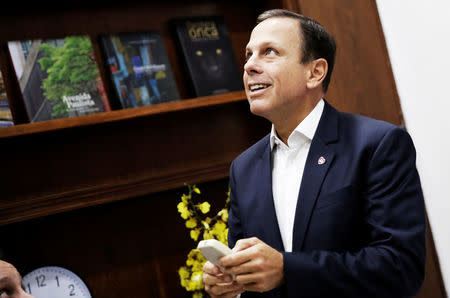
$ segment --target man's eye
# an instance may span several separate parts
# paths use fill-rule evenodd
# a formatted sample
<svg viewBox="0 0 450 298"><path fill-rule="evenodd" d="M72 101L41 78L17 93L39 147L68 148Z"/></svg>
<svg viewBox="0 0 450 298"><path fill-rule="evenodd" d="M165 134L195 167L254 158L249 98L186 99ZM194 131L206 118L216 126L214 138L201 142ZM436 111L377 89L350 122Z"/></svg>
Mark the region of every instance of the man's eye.
<svg viewBox="0 0 450 298"><path fill-rule="evenodd" d="M267 48L265 52L267 56L268 55L274 54L277 52L272 48Z"/></svg>
<svg viewBox="0 0 450 298"><path fill-rule="evenodd" d="M0 289L0 298L8 298L9 296L9 290L5 289Z"/></svg>

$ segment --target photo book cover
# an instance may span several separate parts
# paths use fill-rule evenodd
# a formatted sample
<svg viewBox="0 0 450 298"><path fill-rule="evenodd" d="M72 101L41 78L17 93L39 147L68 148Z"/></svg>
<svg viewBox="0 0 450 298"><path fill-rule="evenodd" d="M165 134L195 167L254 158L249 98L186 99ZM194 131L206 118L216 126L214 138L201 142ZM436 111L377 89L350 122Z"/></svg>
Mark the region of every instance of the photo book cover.
<svg viewBox="0 0 450 298"><path fill-rule="evenodd" d="M179 100L180 98L177 86L161 35L156 31L149 31L145 32L136 32L109 34L100 36L100 42L109 72L110 78L123 108L127 108L152 105L172 101Z"/></svg>
<svg viewBox="0 0 450 298"><path fill-rule="evenodd" d="M14 68L20 86L30 122L41 121L87 115L111 110L100 75L93 49L89 36L68 36L57 39L42 39L9 41L8 45Z"/></svg>

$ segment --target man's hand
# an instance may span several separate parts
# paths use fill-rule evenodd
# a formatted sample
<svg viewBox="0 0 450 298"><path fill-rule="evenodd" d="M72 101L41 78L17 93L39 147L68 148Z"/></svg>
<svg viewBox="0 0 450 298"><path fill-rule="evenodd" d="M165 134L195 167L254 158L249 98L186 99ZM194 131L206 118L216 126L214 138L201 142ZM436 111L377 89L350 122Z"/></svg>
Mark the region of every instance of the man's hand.
<svg viewBox="0 0 450 298"><path fill-rule="evenodd" d="M222 257L219 261L227 274L235 274L237 283L243 286L244 290L263 292L271 290L282 284L284 277L283 255L279 252L257 238L251 238L238 240L234 248L232 254Z"/></svg>
<svg viewBox="0 0 450 298"><path fill-rule="evenodd" d="M203 284L204 282L206 292L213 298L219 297L230 298L235 297L240 294L244 292L244 290L242 286L233 281L230 275L222 272L217 266L208 261L203 267Z"/></svg>

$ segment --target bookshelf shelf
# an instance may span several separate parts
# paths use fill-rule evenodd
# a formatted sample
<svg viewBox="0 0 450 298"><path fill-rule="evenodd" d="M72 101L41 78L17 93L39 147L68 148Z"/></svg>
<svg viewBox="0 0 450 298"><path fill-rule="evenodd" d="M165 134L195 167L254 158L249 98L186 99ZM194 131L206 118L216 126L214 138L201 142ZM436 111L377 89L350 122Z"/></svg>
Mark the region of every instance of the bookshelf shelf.
<svg viewBox="0 0 450 298"><path fill-rule="evenodd" d="M245 101L245 91L236 91L225 94L214 95L176 101L149 106L117 110L95 114L76 117L52 120L17 125L9 127L0 128L0 138L19 136L39 133L58 130L75 127L86 126L97 124L119 121L140 117L144 117L192 109L196 109L204 107L220 105L240 101Z"/></svg>

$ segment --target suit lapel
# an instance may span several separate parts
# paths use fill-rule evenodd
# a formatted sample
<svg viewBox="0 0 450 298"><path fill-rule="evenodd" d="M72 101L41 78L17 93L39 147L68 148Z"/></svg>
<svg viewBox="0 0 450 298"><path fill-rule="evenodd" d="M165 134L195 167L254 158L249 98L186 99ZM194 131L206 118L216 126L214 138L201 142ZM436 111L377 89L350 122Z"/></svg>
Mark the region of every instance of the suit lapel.
<svg viewBox="0 0 450 298"><path fill-rule="evenodd" d="M261 185L258 189L258 195L260 210L258 207L260 214L259 218L261 218L262 229L264 232L264 239L261 239L274 248L280 251L284 251L284 247L282 242L273 200L272 187L271 153L269 141L265 147L264 153L259 161L259 168L261 171Z"/></svg>
<svg viewBox="0 0 450 298"><path fill-rule="evenodd" d="M293 251L299 251L302 249L310 218L320 191L323 182L336 154L329 144L338 140L338 124L337 111L333 108L325 101L325 105L323 113L309 151L304 171L299 193L294 221L293 238Z"/></svg>

